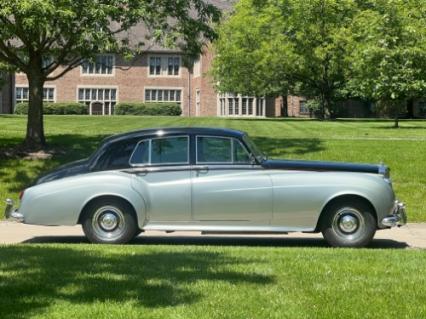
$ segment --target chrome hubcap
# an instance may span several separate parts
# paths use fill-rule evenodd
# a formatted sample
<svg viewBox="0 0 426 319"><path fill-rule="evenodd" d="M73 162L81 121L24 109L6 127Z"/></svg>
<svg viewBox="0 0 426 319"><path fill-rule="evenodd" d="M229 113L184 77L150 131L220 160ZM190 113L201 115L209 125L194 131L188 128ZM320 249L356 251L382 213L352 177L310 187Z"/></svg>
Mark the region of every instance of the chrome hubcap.
<svg viewBox="0 0 426 319"><path fill-rule="evenodd" d="M98 238L104 241L113 241L121 237L125 231L126 227L126 223L123 212L115 206L103 206L98 209L94 214L92 220L92 226L93 230Z"/></svg>
<svg viewBox="0 0 426 319"><path fill-rule="evenodd" d="M336 234L343 239L348 240L355 240L359 239L362 235L365 227L365 221L364 217L362 213L356 209L351 207L346 207L339 210L335 215L333 219L332 226L333 229Z"/></svg>
<svg viewBox="0 0 426 319"><path fill-rule="evenodd" d="M115 213L107 212L100 217L99 223L102 228L108 231L110 231L114 229L118 224L118 220L117 215L113 214Z"/></svg>
<svg viewBox="0 0 426 319"><path fill-rule="evenodd" d="M351 215L345 215L341 217L339 222L339 226L341 230L347 233L351 233L351 232L355 231L358 226L358 220L355 216Z"/></svg>

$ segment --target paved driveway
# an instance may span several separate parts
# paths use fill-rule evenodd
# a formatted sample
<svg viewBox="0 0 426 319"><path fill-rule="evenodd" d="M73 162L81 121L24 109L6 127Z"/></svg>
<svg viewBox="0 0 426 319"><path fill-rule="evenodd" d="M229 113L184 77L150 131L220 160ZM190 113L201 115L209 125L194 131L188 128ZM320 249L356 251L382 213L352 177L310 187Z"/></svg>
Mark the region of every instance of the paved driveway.
<svg viewBox="0 0 426 319"><path fill-rule="evenodd" d="M179 232L167 234L163 232L151 232L143 233L132 242L134 244L182 244L205 245L239 245L296 247L298 246L302 247L313 246L320 247L327 246L325 242L320 234L312 234L292 233L288 235L230 235L208 234L202 235L198 232ZM37 243L83 243L87 242L82 231L80 226L75 226L71 227L65 226L38 226L28 225L12 222L0 222L0 244ZM426 223L420 223L418 224L409 224L403 227L386 230L378 231L371 246L375 248L426 248Z"/></svg>

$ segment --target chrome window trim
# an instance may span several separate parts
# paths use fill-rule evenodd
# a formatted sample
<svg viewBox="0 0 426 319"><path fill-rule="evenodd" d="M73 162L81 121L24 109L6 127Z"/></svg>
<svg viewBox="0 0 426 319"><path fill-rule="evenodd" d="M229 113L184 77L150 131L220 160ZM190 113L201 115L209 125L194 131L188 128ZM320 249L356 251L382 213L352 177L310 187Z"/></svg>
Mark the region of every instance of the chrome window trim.
<svg viewBox="0 0 426 319"><path fill-rule="evenodd" d="M236 140L243 148L247 154L250 159L250 153L247 149L245 145L239 140L237 138L224 136L210 135L196 135L195 138L195 146L196 164L219 165L231 165L234 167L240 165L247 165L252 166L252 164L248 163L243 163L235 162L234 159L234 144ZM203 162L198 160L198 137L214 138L227 139L231 141L231 162Z"/></svg>
<svg viewBox="0 0 426 319"><path fill-rule="evenodd" d="M190 136L188 135L172 135L170 136L162 136L143 139L138 142L135 147L130 157L129 158L129 165L132 167L155 167L171 165L189 165L190 163ZM178 137L183 137L187 139L187 161L185 162L174 162L156 163L152 164L152 140L164 139L171 138L180 138ZM149 161L146 165L146 163L142 164L135 164L131 162L131 160L134 154L141 143L146 142L144 141L149 141L148 148L149 146L148 153Z"/></svg>

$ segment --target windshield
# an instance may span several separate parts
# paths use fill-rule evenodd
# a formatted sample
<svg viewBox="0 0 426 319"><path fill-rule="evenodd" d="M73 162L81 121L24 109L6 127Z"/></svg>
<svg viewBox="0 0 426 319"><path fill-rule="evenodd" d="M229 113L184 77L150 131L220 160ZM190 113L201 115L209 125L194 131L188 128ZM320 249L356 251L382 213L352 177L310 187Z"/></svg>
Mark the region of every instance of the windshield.
<svg viewBox="0 0 426 319"><path fill-rule="evenodd" d="M267 159L267 156L259 150L259 149L256 145L247 134L244 134L243 139L247 146L248 146L252 153L256 158L259 163L260 163Z"/></svg>

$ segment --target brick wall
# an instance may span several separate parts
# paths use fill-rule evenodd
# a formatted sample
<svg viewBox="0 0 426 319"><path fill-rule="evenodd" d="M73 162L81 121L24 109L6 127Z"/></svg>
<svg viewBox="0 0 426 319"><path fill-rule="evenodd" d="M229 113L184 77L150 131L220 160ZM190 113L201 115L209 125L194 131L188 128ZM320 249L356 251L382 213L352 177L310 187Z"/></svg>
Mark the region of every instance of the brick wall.
<svg viewBox="0 0 426 319"><path fill-rule="evenodd" d="M82 75L80 67L75 68L56 81L46 82L46 86L53 86L56 90L56 101L59 102L77 101L78 87L91 87L95 88L102 87L106 87L117 88L117 102L143 102L145 98L144 95L145 88L171 88L182 89L182 106L184 115L188 115L189 96L188 85L189 72L187 68L181 67L179 76L149 76L148 59L150 55L161 56L169 56L170 54L158 53L149 53L138 57L131 61L126 61L117 56L113 75ZM22 74L16 74L16 86L28 86L26 75ZM53 72L53 75L57 74L60 70Z"/></svg>

